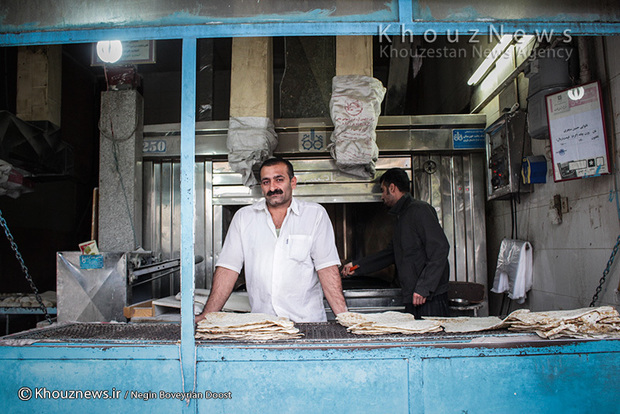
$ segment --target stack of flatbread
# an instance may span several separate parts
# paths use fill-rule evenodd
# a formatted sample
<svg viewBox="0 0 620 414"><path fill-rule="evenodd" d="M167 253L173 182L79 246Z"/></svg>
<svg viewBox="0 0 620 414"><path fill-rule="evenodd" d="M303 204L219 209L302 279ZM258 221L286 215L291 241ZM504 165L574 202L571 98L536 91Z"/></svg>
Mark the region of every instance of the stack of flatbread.
<svg viewBox="0 0 620 414"><path fill-rule="evenodd" d="M361 335L371 335L392 334L396 333L405 334L415 334L442 331L441 326L439 322L430 320L416 320L411 314L389 311L382 313L366 314L351 312L346 312L338 314L336 318L339 323L347 328L350 333Z"/></svg>
<svg viewBox="0 0 620 414"><path fill-rule="evenodd" d="M12 293L0 293L0 307L39 307L40 305L34 294ZM44 307L56 307L56 293L52 291L48 291L40 294Z"/></svg>
<svg viewBox="0 0 620 414"><path fill-rule="evenodd" d="M558 311L532 312L526 309L519 309L508 315L504 321L509 330L521 332L534 332L543 338L555 339L561 337L584 338L601 338L620 337L620 316L617 310L610 306L602 306L572 310Z"/></svg>
<svg viewBox="0 0 620 414"><path fill-rule="evenodd" d="M207 314L205 319L198 322L195 337L198 339L226 339L249 340L276 340L297 338L302 337L298 329L294 327L294 323L287 318L258 313L235 313L218 312Z"/></svg>

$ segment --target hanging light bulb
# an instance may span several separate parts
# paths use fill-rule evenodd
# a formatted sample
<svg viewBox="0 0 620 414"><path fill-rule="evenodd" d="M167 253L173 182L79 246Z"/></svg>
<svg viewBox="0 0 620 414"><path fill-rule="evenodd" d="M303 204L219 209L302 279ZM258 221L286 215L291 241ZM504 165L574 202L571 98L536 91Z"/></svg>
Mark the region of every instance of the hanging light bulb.
<svg viewBox="0 0 620 414"><path fill-rule="evenodd" d="M121 58L123 50L121 41L117 40L111 41L102 41L98 42L96 47L97 55L103 62L108 63L115 63Z"/></svg>

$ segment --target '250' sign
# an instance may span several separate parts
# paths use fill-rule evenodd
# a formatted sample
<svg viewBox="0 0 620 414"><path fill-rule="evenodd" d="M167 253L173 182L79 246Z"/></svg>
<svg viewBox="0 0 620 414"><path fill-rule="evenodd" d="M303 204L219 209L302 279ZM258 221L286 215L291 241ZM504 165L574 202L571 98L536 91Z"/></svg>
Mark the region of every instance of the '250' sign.
<svg viewBox="0 0 620 414"><path fill-rule="evenodd" d="M144 140L143 143L143 148L142 152L145 153L165 153L166 151L166 141L164 140Z"/></svg>

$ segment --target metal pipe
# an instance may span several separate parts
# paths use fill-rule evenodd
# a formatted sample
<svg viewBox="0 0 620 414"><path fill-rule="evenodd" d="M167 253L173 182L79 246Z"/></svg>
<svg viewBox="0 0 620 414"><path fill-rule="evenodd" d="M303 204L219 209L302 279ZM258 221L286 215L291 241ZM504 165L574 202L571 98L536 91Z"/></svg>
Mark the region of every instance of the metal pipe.
<svg viewBox="0 0 620 414"><path fill-rule="evenodd" d="M588 38L580 35L577 39L578 49L578 53L580 69L579 79L581 84L588 83L591 79L591 73L589 65L589 55L588 50L589 42Z"/></svg>
<svg viewBox="0 0 620 414"><path fill-rule="evenodd" d="M155 276L147 280L136 283L133 283L132 286L133 287L143 284L151 282L174 273L178 271L178 268L176 268L157 276Z"/></svg>
<svg viewBox="0 0 620 414"><path fill-rule="evenodd" d="M139 268L130 272L130 277L133 276L137 277L152 273L157 273L155 272L166 270L174 267L178 268L180 264L179 258L167 261L158 263L142 267Z"/></svg>
<svg viewBox="0 0 620 414"><path fill-rule="evenodd" d="M97 225L98 221L98 212L99 192L99 188L95 187L93 190L92 211L91 220L91 240L96 240L98 235L98 229Z"/></svg>

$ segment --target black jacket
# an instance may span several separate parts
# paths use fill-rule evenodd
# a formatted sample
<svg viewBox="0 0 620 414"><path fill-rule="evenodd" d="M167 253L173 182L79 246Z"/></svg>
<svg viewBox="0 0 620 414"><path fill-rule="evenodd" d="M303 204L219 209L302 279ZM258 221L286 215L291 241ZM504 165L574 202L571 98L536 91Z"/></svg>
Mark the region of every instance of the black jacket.
<svg viewBox="0 0 620 414"><path fill-rule="evenodd" d="M448 258L450 246L444 232L439 223L436 211L430 204L413 198L409 193L405 193L397 203L388 212L397 216L391 243L386 249L353 262L359 266L358 274L368 274L379 270L391 264L395 264L402 290L404 303L411 303L414 292L431 300L434 296L447 292L450 272Z"/></svg>

